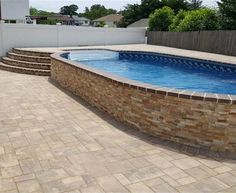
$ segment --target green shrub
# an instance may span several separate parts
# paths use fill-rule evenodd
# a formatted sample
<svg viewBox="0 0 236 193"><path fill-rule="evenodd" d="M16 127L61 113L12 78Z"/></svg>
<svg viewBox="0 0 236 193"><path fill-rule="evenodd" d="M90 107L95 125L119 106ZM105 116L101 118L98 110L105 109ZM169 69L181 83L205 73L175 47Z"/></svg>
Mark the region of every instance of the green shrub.
<svg viewBox="0 0 236 193"><path fill-rule="evenodd" d="M219 27L219 23L216 11L215 11L211 9L199 9L201 10L197 10L188 12L179 24L174 30L175 31L191 31L210 30L217 30Z"/></svg>
<svg viewBox="0 0 236 193"><path fill-rule="evenodd" d="M189 12L188 11L180 10L178 14L174 17L172 24L169 26L169 31L179 31L178 28L179 25Z"/></svg>
<svg viewBox="0 0 236 193"><path fill-rule="evenodd" d="M150 15L149 20L149 29L152 31L168 31L168 29L171 24L174 17L174 11L169 7L166 6L160 9L157 9L154 13Z"/></svg>
<svg viewBox="0 0 236 193"><path fill-rule="evenodd" d="M96 27L103 27L107 24L103 21L99 23Z"/></svg>

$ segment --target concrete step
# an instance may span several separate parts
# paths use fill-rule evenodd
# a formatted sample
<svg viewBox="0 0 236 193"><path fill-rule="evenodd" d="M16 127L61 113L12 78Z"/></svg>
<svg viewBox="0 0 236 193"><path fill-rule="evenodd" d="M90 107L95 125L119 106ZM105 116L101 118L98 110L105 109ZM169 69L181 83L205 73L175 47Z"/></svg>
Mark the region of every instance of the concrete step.
<svg viewBox="0 0 236 193"><path fill-rule="evenodd" d="M33 51L22 48L13 48L12 51L14 53L22 55L34 56L43 57L50 57L51 53L52 54L54 53L47 52Z"/></svg>
<svg viewBox="0 0 236 193"><path fill-rule="evenodd" d="M30 68L25 68L13 66L0 62L0 69L9 71L18 73L27 74L35 75L44 76L50 76L50 70L42 70Z"/></svg>
<svg viewBox="0 0 236 193"><path fill-rule="evenodd" d="M13 66L25 68L29 68L45 70L50 70L51 64L41 63L30 62L17 60L9 58L10 57L2 57L2 61L5 65L6 64Z"/></svg>
<svg viewBox="0 0 236 193"><path fill-rule="evenodd" d="M12 52L8 52L7 56L12 59L22 61L32 62L39 63L51 63L51 61L50 57L46 57L32 56L17 54Z"/></svg>

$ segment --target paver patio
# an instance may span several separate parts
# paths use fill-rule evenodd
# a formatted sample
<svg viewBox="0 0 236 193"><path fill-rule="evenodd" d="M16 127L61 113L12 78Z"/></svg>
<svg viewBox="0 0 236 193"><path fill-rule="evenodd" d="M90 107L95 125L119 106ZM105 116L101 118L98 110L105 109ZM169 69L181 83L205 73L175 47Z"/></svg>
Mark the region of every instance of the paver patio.
<svg viewBox="0 0 236 193"><path fill-rule="evenodd" d="M0 71L0 172L0 193L11 193L19 192L24 193L39 193L43 192L52 193L65 192L82 193L98 193L102 192L123 193L127 192L142 193L192 192L197 193L236 192L236 161L229 160L219 161L182 154L155 142L155 139L131 129L115 121L105 114L86 104L78 98L69 95L49 82L48 78L18 74L4 71Z"/></svg>

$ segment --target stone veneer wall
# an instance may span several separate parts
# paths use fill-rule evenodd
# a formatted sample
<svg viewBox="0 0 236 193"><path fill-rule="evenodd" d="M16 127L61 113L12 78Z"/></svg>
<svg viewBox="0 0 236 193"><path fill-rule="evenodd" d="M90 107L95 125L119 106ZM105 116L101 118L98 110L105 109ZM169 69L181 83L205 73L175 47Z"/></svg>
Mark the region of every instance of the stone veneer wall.
<svg viewBox="0 0 236 193"><path fill-rule="evenodd" d="M72 61L67 61L61 58L52 56L51 78L63 87L81 97L87 102L108 113L119 120L135 127L141 131L174 142L187 145L198 148L204 148L220 152L236 152L236 104L227 104L180 98L173 96L168 96L160 92L154 92L151 90L138 88L125 83L113 80L105 74L97 73L80 64L74 65Z"/></svg>

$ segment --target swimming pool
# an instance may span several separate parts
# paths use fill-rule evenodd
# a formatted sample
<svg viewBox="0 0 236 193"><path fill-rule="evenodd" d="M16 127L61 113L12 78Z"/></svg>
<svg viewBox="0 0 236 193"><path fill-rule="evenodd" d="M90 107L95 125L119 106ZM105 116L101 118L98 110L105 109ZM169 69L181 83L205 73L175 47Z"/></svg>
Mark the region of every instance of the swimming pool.
<svg viewBox="0 0 236 193"><path fill-rule="evenodd" d="M130 79L154 85L171 88L189 90L199 92L203 92L225 94L236 94L236 65L222 64L214 62L205 61L176 57L165 56L156 54L139 53L131 52L118 52L95 50L91 51L86 51L72 52L67 56L70 60L77 61L88 66Z"/></svg>
<svg viewBox="0 0 236 193"><path fill-rule="evenodd" d="M222 63L154 53L134 51L118 51L91 50L87 51L56 53L51 56L51 79L67 90L79 96L90 104L107 113L116 119L133 127L141 131L157 137L158 141L166 140L178 148L188 151L203 154L214 151L214 155L222 154L228 157L236 159L236 107L235 82L235 68L233 64L222 64Z"/></svg>

